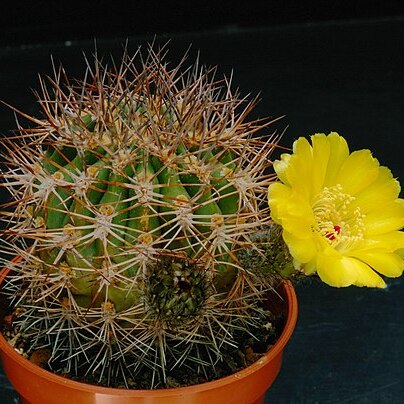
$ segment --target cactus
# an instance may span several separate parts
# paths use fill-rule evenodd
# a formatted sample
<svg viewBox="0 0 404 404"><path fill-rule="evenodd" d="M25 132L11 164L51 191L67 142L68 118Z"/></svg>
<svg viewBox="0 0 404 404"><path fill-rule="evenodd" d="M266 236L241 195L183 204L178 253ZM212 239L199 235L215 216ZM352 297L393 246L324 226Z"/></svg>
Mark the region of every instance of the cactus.
<svg viewBox="0 0 404 404"><path fill-rule="evenodd" d="M269 125L268 120L248 121L247 116L256 103L233 93L228 79L216 80L214 71L195 65L181 74L179 65L171 69L160 53L149 47L146 57L124 55L121 65L109 71L98 60L88 69L84 81L72 84L67 81L62 67L48 84L41 80L42 94L39 101L44 113L43 119L29 118L35 126L7 139L5 157L7 167L2 176L13 198L2 217L9 222L4 234L3 252L22 257L11 265L16 274L8 288L14 290L13 304L23 309L18 318L19 331L30 341L31 349L47 346L51 349L49 367L73 374L83 368L106 385L116 385L117 375L123 374L125 382L143 372L150 373L150 387L165 386L170 370L193 365L202 373L221 359L227 346L237 346L235 335L242 331L252 335L262 315L258 302L272 281L240 263L240 253L247 245L251 254L252 235L269 224L266 192L272 178L267 169L271 166L270 155L276 144L276 135L256 134Z"/></svg>

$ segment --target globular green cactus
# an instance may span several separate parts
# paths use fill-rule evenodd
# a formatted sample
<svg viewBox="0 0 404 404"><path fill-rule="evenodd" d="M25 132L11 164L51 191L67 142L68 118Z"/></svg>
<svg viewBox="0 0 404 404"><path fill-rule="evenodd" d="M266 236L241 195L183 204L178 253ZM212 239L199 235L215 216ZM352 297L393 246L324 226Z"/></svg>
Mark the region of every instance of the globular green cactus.
<svg viewBox="0 0 404 404"><path fill-rule="evenodd" d="M159 53L150 48L145 58L124 56L121 65L109 72L98 60L87 71L85 81L72 84L61 79L64 73L62 68L48 86L41 82L43 93L39 100L44 112L43 119L30 118L35 126L7 139L6 168L3 176L14 200L4 215L8 221L3 250L22 257L12 265L16 275L14 304L25 308L18 320L19 330L30 342L30 349L49 345L51 352L49 367L72 373L83 367L112 386L117 373L135 375L150 368L152 386L165 385L167 371L191 364L200 369L218 362L226 346L236 346L235 331L253 332L260 309L256 302L271 282L240 263L239 252L252 244L252 235L269 223L266 195L271 178L269 157L275 146L276 136L256 133L268 126L268 121L247 121L246 117L255 103L232 93L229 81L215 79L214 72L195 65L183 74L178 67L170 68Z"/></svg>

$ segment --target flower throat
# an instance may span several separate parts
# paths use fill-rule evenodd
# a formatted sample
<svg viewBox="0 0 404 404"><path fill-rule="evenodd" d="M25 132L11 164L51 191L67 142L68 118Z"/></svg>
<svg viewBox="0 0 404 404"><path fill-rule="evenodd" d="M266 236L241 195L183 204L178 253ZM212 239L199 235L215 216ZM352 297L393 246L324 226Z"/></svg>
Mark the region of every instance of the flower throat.
<svg viewBox="0 0 404 404"><path fill-rule="evenodd" d="M314 198L313 209L315 220L315 225L313 230L317 232L323 237L335 248L342 250L351 245L363 239L363 234L364 224L363 220L364 216L361 212L360 208L355 204L356 198L344 192L341 185L339 184L330 187L326 187Z"/></svg>

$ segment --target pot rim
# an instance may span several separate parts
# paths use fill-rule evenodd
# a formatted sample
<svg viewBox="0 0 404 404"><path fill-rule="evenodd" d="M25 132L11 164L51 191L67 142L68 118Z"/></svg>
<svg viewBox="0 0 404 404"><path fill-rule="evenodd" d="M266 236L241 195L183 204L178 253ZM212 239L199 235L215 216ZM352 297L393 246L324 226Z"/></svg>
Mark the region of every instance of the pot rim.
<svg viewBox="0 0 404 404"><path fill-rule="evenodd" d="M73 389L99 394L114 395L118 389L120 396L141 397L163 397L176 396L181 393L188 394L198 391L205 391L214 389L232 383L236 379L242 379L255 372L264 366L282 352L293 333L297 320L298 308L297 297L291 281L283 281L283 287L288 308L286 321L282 332L275 344L259 359L248 367L237 372L219 379L194 385L182 387L159 389L124 389L100 386L72 380L44 369L34 364L17 352L7 341L1 332L0 335L0 348L8 357L37 375L58 384L62 384ZM0 285L9 272L10 268L3 268L0 272Z"/></svg>

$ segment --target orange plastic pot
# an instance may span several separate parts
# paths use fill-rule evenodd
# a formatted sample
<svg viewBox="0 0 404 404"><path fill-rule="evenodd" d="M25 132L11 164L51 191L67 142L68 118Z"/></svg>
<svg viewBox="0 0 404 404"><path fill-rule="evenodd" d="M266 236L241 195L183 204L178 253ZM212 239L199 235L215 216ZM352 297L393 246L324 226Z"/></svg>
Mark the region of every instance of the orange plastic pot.
<svg viewBox="0 0 404 404"><path fill-rule="evenodd" d="M279 339L267 353L255 363L239 372L218 380L187 387L153 390L134 390L107 388L73 381L45 370L35 365L15 351L0 333L0 350L4 372L21 397L21 403L42 404L62 404L66 403L83 404L188 404L255 404L264 403L265 392L273 382L279 372L281 366L283 351L293 332L297 319L297 300L292 284L285 282L279 287L279 294L283 296L282 309L286 315L286 323L283 331ZM10 270L4 269L0 276L0 285Z"/></svg>

